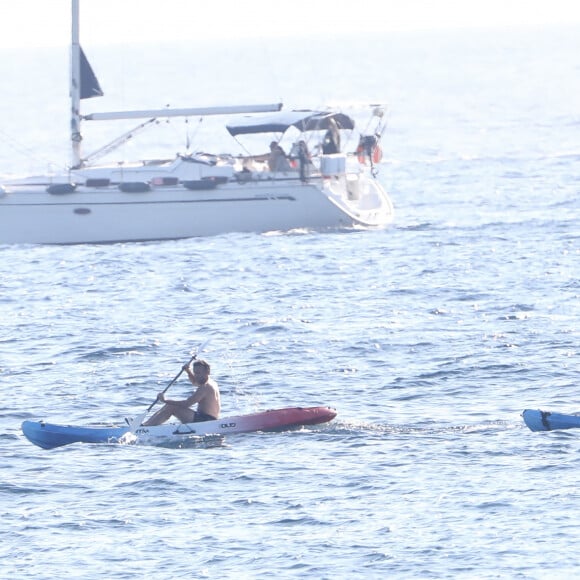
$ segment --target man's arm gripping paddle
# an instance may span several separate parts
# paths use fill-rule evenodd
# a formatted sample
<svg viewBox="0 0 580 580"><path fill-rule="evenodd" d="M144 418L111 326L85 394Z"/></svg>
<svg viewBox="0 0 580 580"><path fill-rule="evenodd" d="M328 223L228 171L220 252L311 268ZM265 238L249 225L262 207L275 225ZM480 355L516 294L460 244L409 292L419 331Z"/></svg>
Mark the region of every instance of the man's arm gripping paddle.
<svg viewBox="0 0 580 580"><path fill-rule="evenodd" d="M156 405L160 398L156 398L147 409L144 413L134 418L129 424L129 433L133 433L139 428L150 411ZM182 366L181 370L165 388L162 392L163 394L177 381L184 371L184 369L192 363L208 344L210 339L208 339L198 348L196 353L192 356L186 364Z"/></svg>

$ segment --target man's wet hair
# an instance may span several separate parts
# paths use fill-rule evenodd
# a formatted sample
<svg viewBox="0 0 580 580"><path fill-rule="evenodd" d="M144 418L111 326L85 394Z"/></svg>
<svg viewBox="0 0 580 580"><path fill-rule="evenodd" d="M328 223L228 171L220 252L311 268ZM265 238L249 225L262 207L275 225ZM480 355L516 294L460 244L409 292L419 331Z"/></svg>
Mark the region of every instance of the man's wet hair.
<svg viewBox="0 0 580 580"><path fill-rule="evenodd" d="M194 362L193 367L200 366L204 367L208 374L210 373L211 369L209 363L203 359L199 359Z"/></svg>

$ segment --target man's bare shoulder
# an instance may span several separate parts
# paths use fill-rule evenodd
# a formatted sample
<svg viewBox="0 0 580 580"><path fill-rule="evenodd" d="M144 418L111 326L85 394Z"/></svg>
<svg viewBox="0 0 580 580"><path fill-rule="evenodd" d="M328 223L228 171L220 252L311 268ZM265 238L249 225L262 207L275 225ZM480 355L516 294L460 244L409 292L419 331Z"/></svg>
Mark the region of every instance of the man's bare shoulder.
<svg viewBox="0 0 580 580"><path fill-rule="evenodd" d="M218 391L218 386L216 382L211 379L210 378L207 382L197 388L197 392L205 393Z"/></svg>

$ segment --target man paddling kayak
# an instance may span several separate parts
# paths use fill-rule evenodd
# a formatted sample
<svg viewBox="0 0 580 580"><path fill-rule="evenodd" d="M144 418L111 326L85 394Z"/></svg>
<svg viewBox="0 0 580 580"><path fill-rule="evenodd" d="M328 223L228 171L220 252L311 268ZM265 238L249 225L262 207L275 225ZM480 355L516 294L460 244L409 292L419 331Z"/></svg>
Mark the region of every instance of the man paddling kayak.
<svg viewBox="0 0 580 580"><path fill-rule="evenodd" d="M153 426L162 424L172 417L176 417L183 423L188 423L215 420L219 418L221 408L219 388L216 382L209 377L211 371L210 366L205 360L199 359L194 362L192 370L187 364L183 368L196 390L185 400L170 400L166 398L163 392L158 394L157 400L166 404L148 419L142 426ZM197 411L190 408L197 403Z"/></svg>

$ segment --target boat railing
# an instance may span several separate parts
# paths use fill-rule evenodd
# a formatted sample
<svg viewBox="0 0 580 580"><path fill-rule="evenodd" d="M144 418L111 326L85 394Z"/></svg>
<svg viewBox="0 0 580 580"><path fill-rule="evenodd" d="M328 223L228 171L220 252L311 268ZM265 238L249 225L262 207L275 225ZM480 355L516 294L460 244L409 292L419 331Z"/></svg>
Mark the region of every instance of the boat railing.
<svg viewBox="0 0 580 580"><path fill-rule="evenodd" d="M362 171L355 154L339 154L315 155L306 162L293 157L288 157L290 169L279 171L273 171L269 168L266 156L257 156L237 157L234 162L235 168L235 180L241 182L251 182L269 180L297 180L306 181L317 178L337 178L351 175L351 182L357 180L359 175Z"/></svg>

